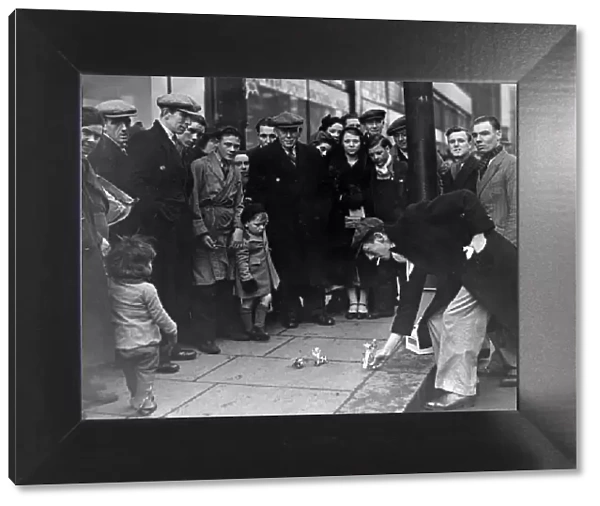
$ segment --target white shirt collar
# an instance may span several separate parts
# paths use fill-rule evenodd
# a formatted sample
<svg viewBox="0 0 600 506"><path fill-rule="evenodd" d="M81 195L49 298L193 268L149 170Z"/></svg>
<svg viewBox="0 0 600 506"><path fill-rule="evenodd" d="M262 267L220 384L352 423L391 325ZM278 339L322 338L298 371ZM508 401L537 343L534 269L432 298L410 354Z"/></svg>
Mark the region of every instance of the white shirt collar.
<svg viewBox="0 0 600 506"><path fill-rule="evenodd" d="M159 119L158 121L161 126L165 131L170 141L176 146L176 142L173 137L175 134L168 129Z"/></svg>

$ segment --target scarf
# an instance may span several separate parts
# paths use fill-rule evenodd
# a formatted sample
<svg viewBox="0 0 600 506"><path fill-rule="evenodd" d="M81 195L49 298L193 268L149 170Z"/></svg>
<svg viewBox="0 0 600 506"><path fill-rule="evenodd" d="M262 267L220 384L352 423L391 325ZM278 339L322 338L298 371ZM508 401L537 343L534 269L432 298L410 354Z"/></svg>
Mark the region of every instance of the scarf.
<svg viewBox="0 0 600 506"><path fill-rule="evenodd" d="M503 150L503 145L498 145L497 147L484 154L479 158L478 169L479 174L479 178L482 179L484 174L488 167L490 161L496 156Z"/></svg>

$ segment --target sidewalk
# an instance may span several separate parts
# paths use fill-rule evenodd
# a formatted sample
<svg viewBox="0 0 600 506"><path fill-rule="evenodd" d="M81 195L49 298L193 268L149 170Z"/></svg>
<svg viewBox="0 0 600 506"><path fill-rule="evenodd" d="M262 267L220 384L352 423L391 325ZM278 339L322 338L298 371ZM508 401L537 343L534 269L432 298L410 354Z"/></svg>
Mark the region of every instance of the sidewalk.
<svg viewBox="0 0 600 506"><path fill-rule="evenodd" d="M219 355L205 355L200 353L194 361L178 362L180 370L177 374L156 376L155 391L158 408L152 417L179 417L375 413L403 412L413 410L418 392L433 367L433 355L417 356L403 349L398 350L380 371L364 370L361 364L364 351L363 343L376 339L381 347L389 335L391 318L368 321L349 321L338 315L336 326L326 327L303 323L297 329L285 329L280 326L268 328L272 339L267 343L226 341L218 342L223 352ZM136 417L128 402L129 397L121 371L111 366L105 366L100 373L110 389L119 395L119 400L112 404L92 407L84 411L86 419L106 419ZM291 365L295 357L309 356L314 347L319 347L330 362L317 367L310 365L298 370ZM430 301L426 294L424 303Z"/></svg>

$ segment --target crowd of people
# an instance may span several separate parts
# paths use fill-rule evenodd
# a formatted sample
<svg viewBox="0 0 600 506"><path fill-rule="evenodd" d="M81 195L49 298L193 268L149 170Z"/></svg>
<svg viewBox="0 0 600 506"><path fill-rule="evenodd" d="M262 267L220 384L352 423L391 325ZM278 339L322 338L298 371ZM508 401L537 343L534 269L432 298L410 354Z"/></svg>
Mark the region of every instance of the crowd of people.
<svg viewBox="0 0 600 506"><path fill-rule="evenodd" d="M475 119L471 131L457 126L446 131L449 155L436 157L440 197L423 201L409 160L406 117L397 118L384 132L385 110L374 109L341 117L326 116L307 144L300 141L305 119L289 111L257 122L258 146L245 152L242 133L230 125L210 133L198 103L190 96L169 93L157 99L160 116L149 129L131 122L138 110L121 99L110 100L82 110L82 215L83 401L89 403L109 403L118 399L91 375L93 365L104 360L108 349L123 370L134 410L143 416L157 409L152 387L154 375L178 372L177 361L197 359L197 353L219 354L218 340L268 341L267 319L278 318L287 329L307 323L335 326L335 318L370 319L394 316L389 340L375 358L381 366L412 328L432 341L437 365L436 386L442 393L426 405L431 409L455 409L474 402L478 374L502 374L507 385L516 381L517 303L516 226L516 159L503 148L500 124L492 115ZM415 320L428 274L436 277L436 295L419 322ZM501 361L483 366L478 361L490 340Z"/></svg>

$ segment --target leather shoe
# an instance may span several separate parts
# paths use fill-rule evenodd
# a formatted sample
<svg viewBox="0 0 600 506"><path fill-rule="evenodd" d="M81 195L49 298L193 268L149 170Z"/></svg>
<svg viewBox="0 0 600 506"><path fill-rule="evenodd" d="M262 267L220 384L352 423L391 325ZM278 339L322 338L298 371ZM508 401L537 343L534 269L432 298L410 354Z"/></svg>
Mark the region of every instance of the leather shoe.
<svg viewBox="0 0 600 506"><path fill-rule="evenodd" d="M163 363L165 364L160 364L156 370L156 373L161 374L173 374L179 372L180 368L181 367L177 364L171 363Z"/></svg>
<svg viewBox="0 0 600 506"><path fill-rule="evenodd" d="M181 361L193 360L197 357L197 353L193 350L186 350L181 349L177 350L173 350L170 355L170 360Z"/></svg>
<svg viewBox="0 0 600 506"><path fill-rule="evenodd" d="M213 342L215 341L203 341L198 344L198 348L202 353L207 354L219 354L221 351L219 347Z"/></svg>
<svg viewBox="0 0 600 506"><path fill-rule="evenodd" d="M265 329L255 326L252 330L250 334L250 338L254 341L267 341L270 339L270 335L263 330Z"/></svg>
<svg viewBox="0 0 600 506"><path fill-rule="evenodd" d="M437 411L454 410L472 407L475 403L475 396L465 396L455 393L449 392L444 394L436 400L430 401L425 404L425 409Z"/></svg>
<svg viewBox="0 0 600 506"><path fill-rule="evenodd" d="M311 322L315 323L322 326L331 326L335 325L335 319L327 315L318 315L314 316L311 318Z"/></svg>

